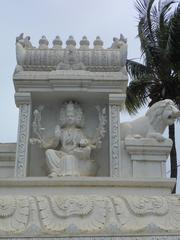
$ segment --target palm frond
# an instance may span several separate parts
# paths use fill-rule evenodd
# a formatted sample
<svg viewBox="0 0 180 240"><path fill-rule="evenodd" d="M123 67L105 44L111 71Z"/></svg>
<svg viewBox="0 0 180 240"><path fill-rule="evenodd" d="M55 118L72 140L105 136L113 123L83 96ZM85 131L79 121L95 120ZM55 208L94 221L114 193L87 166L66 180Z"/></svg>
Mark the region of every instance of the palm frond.
<svg viewBox="0 0 180 240"><path fill-rule="evenodd" d="M165 4L163 4L159 10L159 22L158 33L158 37L159 47L161 48L166 49L167 45L168 38L169 34L169 15L172 5L176 2L174 1L169 1Z"/></svg>
<svg viewBox="0 0 180 240"><path fill-rule="evenodd" d="M127 86L126 95L125 106L129 114L133 114L137 113L138 109L142 108L141 107L146 105L148 101L148 97L149 93L148 89L151 84L151 82L150 81L146 81L146 79L145 79L141 81L137 80L131 81L128 87Z"/></svg>
<svg viewBox="0 0 180 240"><path fill-rule="evenodd" d="M172 16L170 20L169 35L168 41L167 43L167 47L168 55L170 59L174 66L173 66L176 70L180 70L180 3L179 3L176 9L174 14Z"/></svg>
<svg viewBox="0 0 180 240"><path fill-rule="evenodd" d="M147 16L147 23L149 30L150 35L149 35L152 42L155 40L154 37L154 32L152 28L153 24L151 23L153 23L152 18L152 8L155 1L156 0L148 0Z"/></svg>
<svg viewBox="0 0 180 240"><path fill-rule="evenodd" d="M147 9L148 5L148 1L146 0L137 0L135 3L135 7L137 11L139 16L139 20L140 20L145 17L146 17Z"/></svg>
<svg viewBox="0 0 180 240"><path fill-rule="evenodd" d="M150 72L147 67L147 66L144 65L140 63L136 62L132 60L127 60L126 63L126 69L131 78L134 80L140 79L149 74L150 74Z"/></svg>

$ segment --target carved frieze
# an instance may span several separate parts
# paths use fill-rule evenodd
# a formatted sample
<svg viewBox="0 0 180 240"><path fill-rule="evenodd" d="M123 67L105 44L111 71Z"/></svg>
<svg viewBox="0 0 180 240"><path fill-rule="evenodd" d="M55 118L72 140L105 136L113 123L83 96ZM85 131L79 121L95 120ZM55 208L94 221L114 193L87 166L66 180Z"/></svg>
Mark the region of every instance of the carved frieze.
<svg viewBox="0 0 180 240"><path fill-rule="evenodd" d="M39 207L40 215L40 220L42 223L44 231L50 233L58 232L73 233L81 233L86 232L86 233L94 231L98 232L103 229L105 224L106 218L106 212L105 201L101 198L96 197L74 196L60 197L62 196L55 196L51 197L37 197Z"/></svg>
<svg viewBox="0 0 180 240"><path fill-rule="evenodd" d="M27 229L27 226L29 218L30 213L29 208L29 201L28 197L21 196L17 196L15 199L13 196L4 196L0 197L0 232L1 234L5 233L14 235L23 232Z"/></svg>
<svg viewBox="0 0 180 240"><path fill-rule="evenodd" d="M177 196L114 196L106 197L99 195L60 195L42 196L0 196L0 238L4 234L8 234L8 236L18 236L24 234L33 237L43 236L61 234L61 236L98 235L102 236L124 234L122 235L131 234L141 236L145 234L152 235L160 234L162 235L171 234L178 235L180 231L180 198ZM37 230L30 233L30 229Z"/></svg>

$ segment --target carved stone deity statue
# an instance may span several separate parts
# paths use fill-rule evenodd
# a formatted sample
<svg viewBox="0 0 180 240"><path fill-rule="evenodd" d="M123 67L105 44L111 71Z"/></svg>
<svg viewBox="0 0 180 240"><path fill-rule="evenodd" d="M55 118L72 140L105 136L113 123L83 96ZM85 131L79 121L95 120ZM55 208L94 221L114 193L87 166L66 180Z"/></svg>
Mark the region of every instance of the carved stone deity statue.
<svg viewBox="0 0 180 240"><path fill-rule="evenodd" d="M68 176L95 176L98 168L96 162L90 158L92 149L95 149L101 142L101 138L105 135L104 126L106 121L104 116L99 112L99 117L101 118L101 122L99 124L99 131L98 135L92 140L88 139L85 135L83 131L84 121L84 115L81 108L78 103L72 101L68 101L62 105L60 112L60 124L55 127L54 137L44 140L39 138L39 142L41 147L45 149L46 162L48 167L49 177ZM37 115L37 109L33 112ZM31 142L35 143L36 141L31 139ZM35 133L38 137L40 134Z"/></svg>

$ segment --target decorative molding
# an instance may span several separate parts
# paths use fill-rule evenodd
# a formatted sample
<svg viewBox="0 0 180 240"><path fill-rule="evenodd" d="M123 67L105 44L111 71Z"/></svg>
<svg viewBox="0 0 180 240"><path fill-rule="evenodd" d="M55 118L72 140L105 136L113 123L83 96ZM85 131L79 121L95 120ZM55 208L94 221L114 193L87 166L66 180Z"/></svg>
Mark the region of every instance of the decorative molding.
<svg viewBox="0 0 180 240"><path fill-rule="evenodd" d="M120 107L116 105L110 105L110 144L110 176L113 177L120 177L121 173L120 175L121 168L120 170L120 133L120 121L119 117L120 111Z"/></svg>
<svg viewBox="0 0 180 240"><path fill-rule="evenodd" d="M102 93L118 93L125 92L127 85L128 80L127 73L117 72L90 72L82 70L58 70L49 72L47 71L41 72L37 71L31 72L33 71L25 71L17 73L13 76L16 91L21 91L32 92L43 91L47 92L60 91L69 91L70 88L73 92L82 91L93 93L95 92ZM31 81L31 84L28 82Z"/></svg>
<svg viewBox="0 0 180 240"><path fill-rule="evenodd" d="M15 176L18 177L25 177L27 174L27 170L28 152L29 138L30 120L31 108L31 104L23 104L19 106L19 117L18 136L16 152L15 172Z"/></svg>
<svg viewBox="0 0 180 240"><path fill-rule="evenodd" d="M87 237L90 235L106 237L111 236L115 238L119 235L124 235L124 239L156 239L155 235L165 236L165 239L171 239L170 235L179 236L180 230L180 198L176 196L117 196L83 195L69 195L19 196L0 196L0 237L6 235L14 237L18 236L39 237L43 238L49 236L55 237L60 234L66 239L65 236L84 236L85 239L98 239L98 237ZM127 234L129 237L125 237ZM129 236L131 235L135 238Z"/></svg>
<svg viewBox="0 0 180 240"><path fill-rule="evenodd" d="M122 108L125 98L125 94L109 94L109 119L110 125L109 129L110 145L109 143L110 149L110 176L113 177L120 177L121 175L121 163L120 144L120 109Z"/></svg>
<svg viewBox="0 0 180 240"><path fill-rule="evenodd" d="M23 92L16 92L14 96L16 105L18 107L24 104L31 104L31 93Z"/></svg>

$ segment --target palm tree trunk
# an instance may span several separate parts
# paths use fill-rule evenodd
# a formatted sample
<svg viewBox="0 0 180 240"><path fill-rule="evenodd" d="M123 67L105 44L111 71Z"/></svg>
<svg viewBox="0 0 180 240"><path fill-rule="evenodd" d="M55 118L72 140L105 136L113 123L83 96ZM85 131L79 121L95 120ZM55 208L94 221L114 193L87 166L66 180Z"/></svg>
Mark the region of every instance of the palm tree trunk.
<svg viewBox="0 0 180 240"><path fill-rule="evenodd" d="M170 125L169 128L169 137L173 142L173 144L170 154L171 172L171 178L176 178L177 180L177 156L176 152L175 139L175 125L173 124L174 125ZM176 193L176 184L172 192L172 193Z"/></svg>

